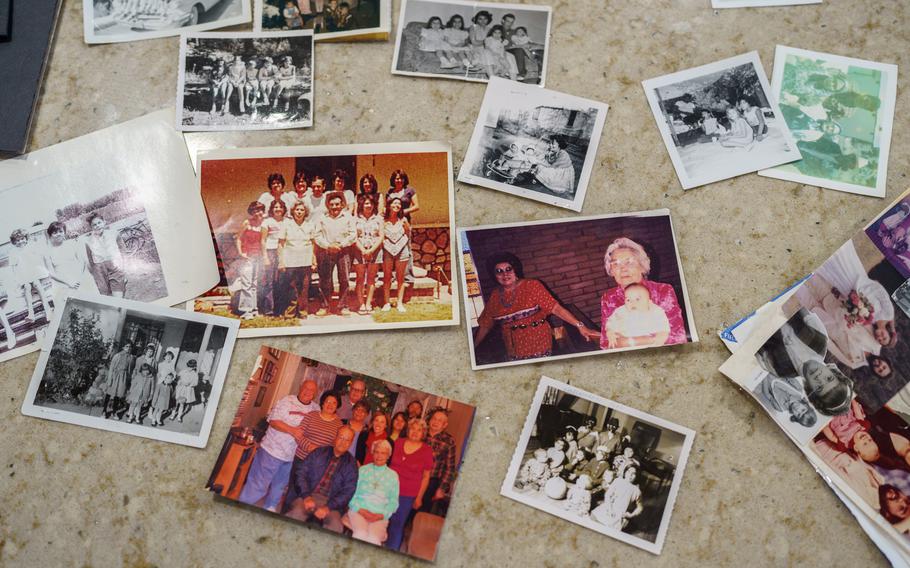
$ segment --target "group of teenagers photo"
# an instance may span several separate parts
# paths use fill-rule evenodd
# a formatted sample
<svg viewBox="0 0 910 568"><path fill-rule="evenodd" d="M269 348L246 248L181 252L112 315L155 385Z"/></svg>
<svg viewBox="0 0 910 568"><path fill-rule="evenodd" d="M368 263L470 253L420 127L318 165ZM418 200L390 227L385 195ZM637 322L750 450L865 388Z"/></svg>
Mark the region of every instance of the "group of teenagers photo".
<svg viewBox="0 0 910 568"><path fill-rule="evenodd" d="M407 172L397 169L389 174L387 190L383 192L376 177L370 173L363 174L354 184L346 170L338 169L327 175L296 171L289 188L283 173L271 173L267 179L268 190L246 207L247 217L236 231L237 276L229 289L237 294L231 309L245 320L262 316L307 319L312 312L317 316L361 314L368 315L376 310L406 312L405 293L408 282L413 279L413 258L411 250L411 218L420 208L416 190L411 187ZM315 310L311 308L311 283L315 276L318 282ZM382 277L381 300L377 301L377 277L381 270ZM350 283L352 271L356 277L352 293ZM395 296L392 292L393 281L396 285Z"/></svg>

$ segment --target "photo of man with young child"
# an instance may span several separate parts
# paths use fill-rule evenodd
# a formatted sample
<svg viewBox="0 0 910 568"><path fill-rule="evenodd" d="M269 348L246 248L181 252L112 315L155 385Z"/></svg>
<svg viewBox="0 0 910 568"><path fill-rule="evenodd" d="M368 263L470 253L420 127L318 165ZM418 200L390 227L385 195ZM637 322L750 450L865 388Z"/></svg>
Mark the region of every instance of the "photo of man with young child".
<svg viewBox="0 0 910 568"><path fill-rule="evenodd" d="M427 560L433 560L464 455L475 411L472 406L263 346L220 456L209 479L208 488L221 496L379 546Z"/></svg>
<svg viewBox="0 0 910 568"><path fill-rule="evenodd" d="M463 229L460 234L462 253L472 260L464 265L467 292L466 316L469 320L475 368L615 350L679 344L697 340L688 308L688 301L669 217L664 211L649 215L624 216L570 221L517 224Z"/></svg>

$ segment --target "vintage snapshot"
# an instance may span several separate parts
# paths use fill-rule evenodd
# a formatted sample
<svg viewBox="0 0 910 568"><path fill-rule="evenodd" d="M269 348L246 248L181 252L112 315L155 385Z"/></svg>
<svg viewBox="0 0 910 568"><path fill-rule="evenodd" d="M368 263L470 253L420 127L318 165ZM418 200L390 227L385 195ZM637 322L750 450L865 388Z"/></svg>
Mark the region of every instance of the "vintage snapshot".
<svg viewBox="0 0 910 568"><path fill-rule="evenodd" d="M341 40L346 41L369 40L387 40L391 30L391 0L254 0L254 30L263 32L313 30L315 40Z"/></svg>
<svg viewBox="0 0 910 568"><path fill-rule="evenodd" d="M501 491L502 495L655 554L660 554L695 432L691 430L544 376L540 381Z"/></svg>
<svg viewBox="0 0 910 568"><path fill-rule="evenodd" d="M713 8L731 8L754 7L784 6L795 5L821 4L823 0L711 0Z"/></svg>
<svg viewBox="0 0 910 568"><path fill-rule="evenodd" d="M607 104L494 77L489 82L473 135L458 177L459 181L497 190L577 211L581 211L608 108Z"/></svg>
<svg viewBox="0 0 910 568"><path fill-rule="evenodd" d="M458 325L458 296L452 285L454 237L452 164L449 145L432 142L338 146L321 146L227 150L200 154L200 185L218 255L221 282L191 305L196 311L241 319L241 337L319 333L410 327Z"/></svg>
<svg viewBox="0 0 910 568"><path fill-rule="evenodd" d="M182 36L177 91L177 129L188 131L286 129L312 126L314 49L312 30L269 34L244 32L232 33L202 33Z"/></svg>
<svg viewBox="0 0 910 568"><path fill-rule="evenodd" d="M396 74L454 79L482 82L498 77L533 85L544 86L547 64L551 19L551 7L543 6L450 0L402 0L392 72Z"/></svg>
<svg viewBox="0 0 910 568"><path fill-rule="evenodd" d="M0 161L0 196L7 205L0 213L0 362L39 349L52 315L66 294L77 291L171 306L194 297L218 281L215 257L201 199L184 191L196 180L181 135L173 130L171 112L160 112L32 153L16 160ZM157 150L149 155L149 146Z"/></svg>
<svg viewBox="0 0 910 568"><path fill-rule="evenodd" d="M78 291L68 296L62 303L49 330L48 344L42 351L22 408L24 415L198 447L205 447L214 418L238 329L236 321Z"/></svg>
<svg viewBox="0 0 910 568"><path fill-rule="evenodd" d="M884 197L897 82L897 66L803 50L777 45L771 88L780 105L782 115L796 141L802 156L801 160L758 173L766 176L864 195Z"/></svg>
<svg viewBox="0 0 910 568"><path fill-rule="evenodd" d="M206 486L217 495L357 540L432 562L435 557L468 443L475 412L474 406L262 345L222 450Z"/></svg>
<svg viewBox="0 0 910 568"><path fill-rule="evenodd" d="M866 227L865 234L898 272L905 278L910 278L910 224L910 193L904 193L899 199Z"/></svg>
<svg viewBox="0 0 910 568"><path fill-rule="evenodd" d="M644 81L643 86L656 121L683 189L689 189L800 159L800 153L774 98L757 53L752 52L699 67Z"/></svg>
<svg viewBox="0 0 910 568"><path fill-rule="evenodd" d="M474 370L619 351L688 343L698 340L668 209L648 212L462 228L458 232L468 336Z"/></svg>
<svg viewBox="0 0 910 568"><path fill-rule="evenodd" d="M187 32L216 29L251 22L249 0L83 0L85 42L90 44L123 42L174 36Z"/></svg>

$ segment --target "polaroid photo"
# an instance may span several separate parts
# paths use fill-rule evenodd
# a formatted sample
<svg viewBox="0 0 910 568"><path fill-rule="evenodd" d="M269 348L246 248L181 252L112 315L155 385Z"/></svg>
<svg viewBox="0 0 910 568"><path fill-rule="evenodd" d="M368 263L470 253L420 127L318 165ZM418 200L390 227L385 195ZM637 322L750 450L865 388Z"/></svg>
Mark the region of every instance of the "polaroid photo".
<svg viewBox="0 0 910 568"><path fill-rule="evenodd" d="M897 66L809 51L777 45L772 86L783 116L796 142L802 156L801 160L759 172L760 175L864 195L884 197L897 86Z"/></svg>
<svg viewBox="0 0 910 568"><path fill-rule="evenodd" d="M216 260L201 198L186 189L195 185L195 176L182 136L173 130L173 111L162 111L0 163L0 197L5 205L0 216L0 362L40 349L53 313L65 294L75 290L171 306L197 296L219 281Z"/></svg>
<svg viewBox="0 0 910 568"><path fill-rule="evenodd" d="M265 32L307 30L313 30L315 41L333 40L342 41L387 40L391 32L392 0L254 0L254 30Z"/></svg>
<svg viewBox="0 0 910 568"><path fill-rule="evenodd" d="M756 7L786 6L795 5L821 4L823 0L712 0L712 8L718 9L729 8Z"/></svg>
<svg viewBox="0 0 910 568"><path fill-rule="evenodd" d="M49 329L49 342L42 350L22 407L22 413L29 416L202 448L206 446L237 335L238 323L232 320L78 291L65 297Z"/></svg>
<svg viewBox="0 0 910 568"><path fill-rule="evenodd" d="M471 141L458 177L459 181L493 189L576 211L581 211L608 108L602 103L495 77L490 79Z"/></svg>
<svg viewBox="0 0 910 568"><path fill-rule="evenodd" d="M178 131L264 130L312 127L314 62L313 31L308 30L265 34L253 32L182 34L176 103Z"/></svg>
<svg viewBox="0 0 910 568"><path fill-rule="evenodd" d="M362 541L425 560L434 561L463 462L476 410L468 404L262 345L239 406L206 487L219 496Z"/></svg>
<svg viewBox="0 0 910 568"><path fill-rule="evenodd" d="M683 189L689 189L801 159L800 153L774 99L757 52L753 52L642 82L651 108Z"/></svg>
<svg viewBox="0 0 910 568"><path fill-rule="evenodd" d="M182 33L216 29L251 22L250 0L83 0L83 18L85 43L92 44L126 42L180 35Z"/></svg>
<svg viewBox="0 0 910 568"><path fill-rule="evenodd" d="M544 86L548 57L552 9L548 6L448 0L402 0L392 70L393 74L454 79L476 82L487 82L495 76L532 85Z"/></svg>
<svg viewBox="0 0 910 568"><path fill-rule="evenodd" d="M660 554L695 434L692 430L544 376L540 381L500 492L506 497L655 554Z"/></svg>
<svg viewBox="0 0 910 568"><path fill-rule="evenodd" d="M469 347L474 370L694 342L698 339L669 212L665 209L645 212L459 228L458 235Z"/></svg>
<svg viewBox="0 0 910 568"><path fill-rule="evenodd" d="M451 151L447 143L409 143L241 149L202 153L199 158L199 182L219 260L221 283L187 307L194 310L242 320L240 337L253 337L457 325L459 321L458 295L452 291L454 211Z"/></svg>

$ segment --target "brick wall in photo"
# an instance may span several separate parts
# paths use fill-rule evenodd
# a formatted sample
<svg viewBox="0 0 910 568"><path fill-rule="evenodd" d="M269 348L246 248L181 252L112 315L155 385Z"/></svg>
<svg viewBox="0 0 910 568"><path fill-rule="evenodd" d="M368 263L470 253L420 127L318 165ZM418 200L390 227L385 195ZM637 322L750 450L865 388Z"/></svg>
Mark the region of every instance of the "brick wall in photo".
<svg viewBox="0 0 910 568"><path fill-rule="evenodd" d="M627 217L469 231L468 240L479 274L483 295L487 299L497 284L487 269L487 258L498 252L512 252L523 262L525 277L541 280L564 306L574 305L594 322L600 325L600 296L617 283L604 271L604 256L607 246L618 237L625 236L641 244L650 255L652 268L649 279L670 284L674 287L680 304L685 312L682 288L669 216Z"/></svg>

